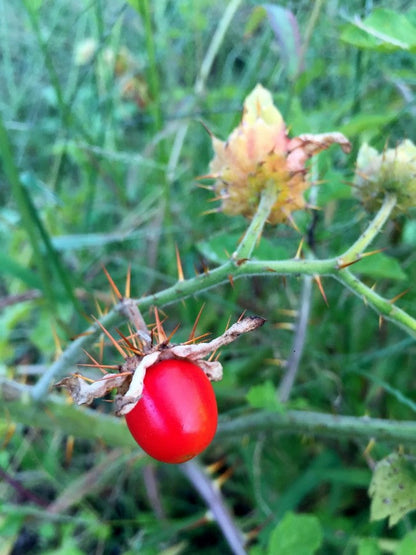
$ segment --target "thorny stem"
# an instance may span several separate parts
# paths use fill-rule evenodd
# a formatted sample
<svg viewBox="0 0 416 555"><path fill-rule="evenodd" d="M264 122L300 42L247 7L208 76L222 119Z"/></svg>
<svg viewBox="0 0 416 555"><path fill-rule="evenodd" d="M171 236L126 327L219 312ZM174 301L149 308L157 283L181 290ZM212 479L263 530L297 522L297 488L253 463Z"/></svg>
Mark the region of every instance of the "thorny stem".
<svg viewBox="0 0 416 555"><path fill-rule="evenodd" d="M245 436L271 430L276 432L310 434L338 439L349 438L368 440L373 438L377 441L390 442L394 444L416 445L416 422L387 420L365 416L357 417L296 410L291 410L284 412L258 411L228 420L224 419L220 420L215 440L227 439L240 442ZM30 402L32 386L17 383L5 378L0 378L0 398L8 420L46 430L59 430L64 434L71 434L79 438L91 438L91 430L103 442L110 446L131 448L136 445L122 419L101 413L92 409L70 405L60 396L52 395L46 400L45 405L40 407Z"/></svg>
<svg viewBox="0 0 416 555"><path fill-rule="evenodd" d="M243 238L237 248L232 257L236 262L243 261L250 258L258 240L261 236L264 226L270 214L272 208L277 198L277 193L273 183L271 183L263 189L257 210Z"/></svg>
<svg viewBox="0 0 416 555"><path fill-rule="evenodd" d="M283 275L324 275L333 277L349 288L354 294L363 299L383 317L403 328L410 335L416 338L416 319L383 298L368 287L346 268L340 269L340 262L359 254L360 250L366 248L380 231L383 224L394 207L394 198L388 196L373 220L353 246L340 256L323 260L310 259L304 260L295 258L287 260L271 261L248 260L237 266L233 259L206 273L198 275L192 278L178 281L173 286L154 294L134 300L142 311L152 306L165 306L229 281L230 275L234 280L244 277ZM39 380L31 392L32 398L37 401L43 400L52 380L74 367L82 355L82 350L90 348L100 333L99 325L95 325L88 329L86 334L72 342L57 361L52 364ZM255 215L249 229L236 251L239 259L243 255L251 254L259 235L259 231L266 220L266 198L270 202L268 195L264 195L259 206L260 216ZM100 320L102 325L107 328L118 324L123 321L119 304Z"/></svg>
<svg viewBox="0 0 416 555"><path fill-rule="evenodd" d="M389 217L397 202L396 196L391 194L387 194L380 209L367 228L356 241L340 258L340 263L343 264L357 260L363 252L369 245L380 231Z"/></svg>

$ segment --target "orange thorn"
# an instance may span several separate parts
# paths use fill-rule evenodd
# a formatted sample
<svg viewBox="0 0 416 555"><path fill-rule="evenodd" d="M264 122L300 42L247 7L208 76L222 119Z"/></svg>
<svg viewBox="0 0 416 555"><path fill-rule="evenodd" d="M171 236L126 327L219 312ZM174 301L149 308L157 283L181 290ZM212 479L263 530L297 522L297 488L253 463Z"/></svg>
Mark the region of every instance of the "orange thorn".
<svg viewBox="0 0 416 555"><path fill-rule="evenodd" d="M116 331L121 338L122 338L125 343L126 347L132 352L135 354L141 355L143 354L141 350L135 347L135 346L120 330L116 328Z"/></svg>
<svg viewBox="0 0 416 555"><path fill-rule="evenodd" d="M169 335L166 339L166 342L169 343L172 338L178 330L180 326L179 322L175 327L174 329Z"/></svg>
<svg viewBox="0 0 416 555"><path fill-rule="evenodd" d="M183 269L180 257L179 250L177 244L175 244L176 258L177 267L178 273L178 281L184 281L184 276Z"/></svg>
<svg viewBox="0 0 416 555"><path fill-rule="evenodd" d="M220 208L216 208L214 209L208 210L201 213L202 217L203 216L211 214L218 213L220 212Z"/></svg>
<svg viewBox="0 0 416 555"><path fill-rule="evenodd" d="M188 338L188 341L193 341L195 336L196 329L200 319L203 311L205 307L205 303L204 302L200 309L194 323L190 334Z"/></svg>
<svg viewBox="0 0 416 555"><path fill-rule="evenodd" d="M125 298L130 298L131 288L131 264L129 264L126 279L125 294Z"/></svg>
<svg viewBox="0 0 416 555"><path fill-rule="evenodd" d="M232 275L230 273L228 276L228 279L232 288L234 288L234 280Z"/></svg>
<svg viewBox="0 0 416 555"><path fill-rule="evenodd" d="M293 331L295 327L293 323L285 322L280 322L273 325L273 327L277 329L281 329L286 330Z"/></svg>
<svg viewBox="0 0 416 555"><path fill-rule="evenodd" d="M59 337L57 333L55 328L53 326L52 331L52 333L54 341L56 353L59 355L62 354L62 349Z"/></svg>
<svg viewBox="0 0 416 555"><path fill-rule="evenodd" d="M341 263L343 264L338 264L338 269L341 270L354 264L355 264L361 260L361 256L349 262Z"/></svg>
<svg viewBox="0 0 416 555"><path fill-rule="evenodd" d="M158 309L155 307L154 311L155 315L156 330L157 332L158 340L159 344L167 341L167 337L159 317Z"/></svg>
<svg viewBox="0 0 416 555"><path fill-rule="evenodd" d="M65 452L65 462L68 466L69 465L71 461L73 453L74 443L75 441L74 436L70 435L67 439L66 443Z"/></svg>
<svg viewBox="0 0 416 555"><path fill-rule="evenodd" d="M296 232L301 233L299 228L293 218L291 214L289 213L285 215L289 223Z"/></svg>
<svg viewBox="0 0 416 555"><path fill-rule="evenodd" d="M235 470L231 467L230 467L222 473L216 480L214 480L215 485L220 489L225 482L233 475L234 471Z"/></svg>
<svg viewBox="0 0 416 555"><path fill-rule="evenodd" d="M313 277L317 284L321 294L327 306L329 306L327 298L325 292L323 288L322 282L320 276L316 275L314 276Z"/></svg>
<svg viewBox="0 0 416 555"><path fill-rule="evenodd" d="M122 296L120 292L110 275L106 268L102 265L102 268L108 280L113 291L118 299L118 300L122 300L123 297Z"/></svg>
<svg viewBox="0 0 416 555"><path fill-rule="evenodd" d="M217 461L206 466L205 469L209 474L213 474L219 470L219 469L225 465L226 459L223 457Z"/></svg>
<svg viewBox="0 0 416 555"><path fill-rule="evenodd" d="M296 259L300 259L301 257L301 252L303 247L304 241L304 237L302 237L297 250L294 258Z"/></svg>
<svg viewBox="0 0 416 555"><path fill-rule="evenodd" d="M205 333L200 335L192 338L193 339L189 339L182 344L186 345L198 342L201 340L206 338L210 336L212 334L208 332Z"/></svg>
<svg viewBox="0 0 416 555"><path fill-rule="evenodd" d="M17 427L15 423L9 423L6 430L5 436L2 442L1 447L3 449L8 445L12 438L15 432Z"/></svg>
<svg viewBox="0 0 416 555"><path fill-rule="evenodd" d="M395 302L396 301L402 297L409 292L410 288L407 288L407 289L397 295L387 302L391 303L389 304L394 304Z"/></svg>
<svg viewBox="0 0 416 555"><path fill-rule="evenodd" d="M94 357L89 353L85 350L83 349L84 352L88 357L94 364L93 366L103 371L103 373L107 373L101 369L108 367L109 366L102 365L96 361ZM111 364L110 368L118 368L118 366L112 365ZM82 364L79 366L88 366L90 365Z"/></svg>
<svg viewBox="0 0 416 555"><path fill-rule="evenodd" d="M361 254L362 259L363 258L365 257L374 255L382 252L386 250L386 247L382 248L371 251L366 252Z"/></svg>
<svg viewBox="0 0 416 555"><path fill-rule="evenodd" d="M237 321L238 322L242 321L247 311L247 309L244 309L240 316L239 317Z"/></svg>
<svg viewBox="0 0 416 555"><path fill-rule="evenodd" d="M105 334L110 340L114 346L124 358L128 358L126 354L119 344L111 335L101 323L99 320L94 317L93 317L95 321Z"/></svg>
<svg viewBox="0 0 416 555"><path fill-rule="evenodd" d="M384 319L382 315L379 315L379 328L380 330L384 321Z"/></svg>

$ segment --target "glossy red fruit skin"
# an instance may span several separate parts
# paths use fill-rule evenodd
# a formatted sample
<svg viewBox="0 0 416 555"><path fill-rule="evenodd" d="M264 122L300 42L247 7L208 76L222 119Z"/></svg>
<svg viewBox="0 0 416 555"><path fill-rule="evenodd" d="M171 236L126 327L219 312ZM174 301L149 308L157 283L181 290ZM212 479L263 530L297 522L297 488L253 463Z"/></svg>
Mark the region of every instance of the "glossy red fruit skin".
<svg viewBox="0 0 416 555"><path fill-rule="evenodd" d="M218 413L214 390L209 380L200 367L186 360L168 359L157 363L147 369L144 381L144 387L142 396L136 405L126 416L127 425L136 442L154 459L167 463L182 463L194 457L205 449L211 442L217 429Z"/></svg>

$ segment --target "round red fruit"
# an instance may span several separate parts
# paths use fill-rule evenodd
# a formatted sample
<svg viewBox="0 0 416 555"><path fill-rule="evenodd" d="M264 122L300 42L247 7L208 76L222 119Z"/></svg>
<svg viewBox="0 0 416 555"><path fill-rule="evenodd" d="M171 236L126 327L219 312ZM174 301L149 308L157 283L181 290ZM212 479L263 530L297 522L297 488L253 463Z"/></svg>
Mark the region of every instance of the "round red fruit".
<svg viewBox="0 0 416 555"><path fill-rule="evenodd" d="M127 425L136 442L152 457L165 463L182 463L194 457L205 449L211 442L216 432L218 416L215 394L211 383L200 367L186 360L168 359L159 362L148 368L145 375L143 394L135 406L126 416Z"/></svg>

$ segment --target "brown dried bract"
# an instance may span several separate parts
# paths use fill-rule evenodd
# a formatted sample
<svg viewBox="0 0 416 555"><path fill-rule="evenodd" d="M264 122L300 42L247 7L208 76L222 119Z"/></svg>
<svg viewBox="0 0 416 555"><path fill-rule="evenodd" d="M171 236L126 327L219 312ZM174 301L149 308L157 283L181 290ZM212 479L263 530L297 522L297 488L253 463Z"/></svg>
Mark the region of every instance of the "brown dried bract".
<svg viewBox="0 0 416 555"><path fill-rule="evenodd" d="M66 388L76 404L91 404L95 399L104 397L116 388L117 392L115 399L115 411L117 415L125 415L134 407L142 395L146 371L149 367L162 360L171 359L187 359L200 367L211 381L221 381L223 371L221 363L217 360L212 360L212 355L220 348L236 340L241 334L253 331L265 323L264 319L257 316L244 318L235 323L220 336L208 342L195 342L193 337L194 329L189 341L182 344L171 344L164 331L157 312L155 311L156 326L150 335L138 308L130 299L123 299L120 303L120 311L127 316L136 329L134 336L127 338L123 337L125 343L122 350L118 342L112 338L108 331L104 330L106 334L117 346L119 351L126 350L128 354L118 373L107 373L101 379L91 382L78 373L63 379L55 385ZM157 337L157 344L152 345L152 337Z"/></svg>

